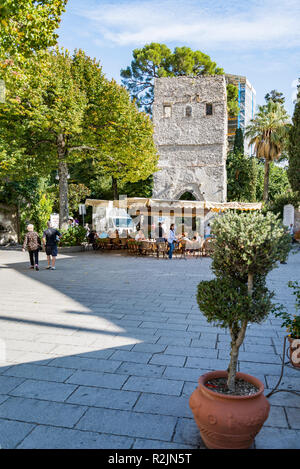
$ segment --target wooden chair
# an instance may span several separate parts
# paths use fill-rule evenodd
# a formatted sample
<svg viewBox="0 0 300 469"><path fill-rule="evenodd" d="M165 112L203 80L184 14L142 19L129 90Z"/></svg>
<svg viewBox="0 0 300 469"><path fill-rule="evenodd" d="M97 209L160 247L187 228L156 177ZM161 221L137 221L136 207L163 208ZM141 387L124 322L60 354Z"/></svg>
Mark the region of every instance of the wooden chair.
<svg viewBox="0 0 300 469"><path fill-rule="evenodd" d="M134 255L138 256L141 255L140 246L140 241L134 241L133 247L134 249Z"/></svg>
<svg viewBox="0 0 300 469"><path fill-rule="evenodd" d="M127 247L128 239L126 238L120 238L120 245L121 249L127 249Z"/></svg>
<svg viewBox="0 0 300 469"><path fill-rule="evenodd" d="M186 242L187 241L183 240L180 242L181 248L181 258L187 259L186 258Z"/></svg>
<svg viewBox="0 0 300 469"><path fill-rule="evenodd" d="M208 257L211 255L212 251L212 239L210 238L208 238L203 242L202 251L203 256Z"/></svg>
<svg viewBox="0 0 300 469"><path fill-rule="evenodd" d="M163 259L168 252L168 248L167 243L163 242L156 242L156 250L157 258L159 258L161 253L163 255Z"/></svg>
<svg viewBox="0 0 300 469"><path fill-rule="evenodd" d="M127 245L128 254L132 255L134 252L134 240L130 238L129 240L128 238Z"/></svg>
<svg viewBox="0 0 300 469"><path fill-rule="evenodd" d="M111 241L111 249L115 249L114 250L122 248L121 247L121 243L120 238L112 238Z"/></svg>
<svg viewBox="0 0 300 469"><path fill-rule="evenodd" d="M152 246L150 242L146 241L141 241L140 244L140 251L141 255L150 255L148 254L152 253Z"/></svg>

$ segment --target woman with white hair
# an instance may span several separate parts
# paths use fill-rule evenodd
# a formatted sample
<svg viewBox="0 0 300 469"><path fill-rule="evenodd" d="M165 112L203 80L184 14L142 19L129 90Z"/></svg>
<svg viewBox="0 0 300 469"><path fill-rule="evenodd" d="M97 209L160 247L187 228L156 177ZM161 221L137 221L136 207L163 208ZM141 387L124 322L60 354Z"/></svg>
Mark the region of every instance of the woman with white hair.
<svg viewBox="0 0 300 469"><path fill-rule="evenodd" d="M38 257L39 251L41 248L41 241L39 235L34 231L34 227L31 223L27 227L27 232L24 239L23 248L23 253L27 247L27 249L29 253L30 261L30 269L34 269L38 271L39 269L39 264Z"/></svg>

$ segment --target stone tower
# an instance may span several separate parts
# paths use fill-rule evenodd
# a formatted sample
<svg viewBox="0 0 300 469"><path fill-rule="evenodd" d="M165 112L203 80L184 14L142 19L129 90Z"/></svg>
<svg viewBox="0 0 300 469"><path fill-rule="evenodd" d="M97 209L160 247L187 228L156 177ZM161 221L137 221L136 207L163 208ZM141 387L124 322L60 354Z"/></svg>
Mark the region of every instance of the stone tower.
<svg viewBox="0 0 300 469"><path fill-rule="evenodd" d="M216 76L157 78L155 82L153 111L154 137L159 155L159 170L154 176L154 184L153 197L161 199L178 199L187 192L193 195L196 200L204 200L218 202L226 202L226 189L227 185L226 174L227 132L227 98L225 77L221 75Z"/></svg>

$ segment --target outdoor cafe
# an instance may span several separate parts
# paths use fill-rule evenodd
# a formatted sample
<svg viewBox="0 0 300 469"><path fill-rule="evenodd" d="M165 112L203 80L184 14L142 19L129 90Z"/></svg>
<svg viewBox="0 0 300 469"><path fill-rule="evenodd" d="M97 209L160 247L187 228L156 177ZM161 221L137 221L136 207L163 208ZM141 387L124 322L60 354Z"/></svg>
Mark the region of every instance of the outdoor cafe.
<svg viewBox="0 0 300 469"><path fill-rule="evenodd" d="M244 203L236 202L220 203L204 201L192 201L143 198L129 198L120 196L119 200L114 201L91 199L87 199L85 204L92 207L92 227L96 234L93 246L95 250L127 250L128 254L161 257L166 257L168 252L168 245L167 241L170 225L174 224L176 228L177 241L175 245L174 255L181 257L191 256L195 257L208 256L210 252L210 225L215 216L220 216L226 211L230 209L245 211L261 209L261 203Z"/></svg>

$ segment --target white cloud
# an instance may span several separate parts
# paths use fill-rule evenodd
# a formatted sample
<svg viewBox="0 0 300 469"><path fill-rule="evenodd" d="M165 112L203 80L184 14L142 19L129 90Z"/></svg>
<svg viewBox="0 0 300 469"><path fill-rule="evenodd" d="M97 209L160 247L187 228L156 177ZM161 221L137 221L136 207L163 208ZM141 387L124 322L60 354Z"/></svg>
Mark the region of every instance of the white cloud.
<svg viewBox="0 0 300 469"><path fill-rule="evenodd" d="M300 45L300 3L295 0L267 0L263 2L255 0L244 1L206 0L152 0L138 1L134 0L109 2L95 2L91 4L88 0L83 8L77 9L77 14L90 20L91 25L98 40L123 46L132 45L141 45L151 42L175 42L203 48L217 49L221 50L227 47L234 49L252 49L257 48L272 49L295 47Z"/></svg>

